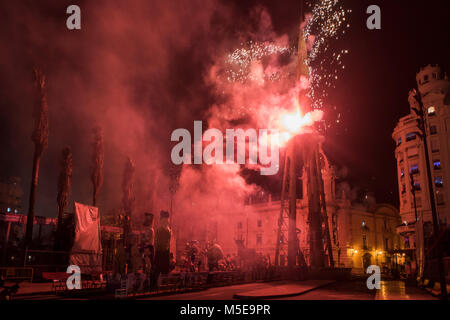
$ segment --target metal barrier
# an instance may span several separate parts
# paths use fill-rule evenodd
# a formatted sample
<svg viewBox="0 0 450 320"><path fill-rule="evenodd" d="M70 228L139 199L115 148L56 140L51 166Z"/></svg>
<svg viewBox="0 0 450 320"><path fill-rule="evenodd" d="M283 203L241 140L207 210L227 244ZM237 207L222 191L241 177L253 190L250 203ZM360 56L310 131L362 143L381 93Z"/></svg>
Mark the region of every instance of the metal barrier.
<svg viewBox="0 0 450 320"><path fill-rule="evenodd" d="M26 281L32 282L34 273L34 269L31 267L0 267L0 274L6 281L10 280L11 281L15 280Z"/></svg>

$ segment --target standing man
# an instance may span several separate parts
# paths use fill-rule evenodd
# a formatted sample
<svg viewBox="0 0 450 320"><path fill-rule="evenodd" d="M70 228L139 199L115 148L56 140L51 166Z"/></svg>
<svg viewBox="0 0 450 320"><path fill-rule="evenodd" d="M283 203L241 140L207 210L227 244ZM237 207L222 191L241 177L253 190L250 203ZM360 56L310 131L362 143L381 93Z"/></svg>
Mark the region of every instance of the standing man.
<svg viewBox="0 0 450 320"><path fill-rule="evenodd" d="M165 211L160 211L160 225L156 232L155 239L155 255L153 273L152 280L152 287L154 287L158 278L160 274L168 274L170 270L170 250L171 230L169 226L169 212Z"/></svg>

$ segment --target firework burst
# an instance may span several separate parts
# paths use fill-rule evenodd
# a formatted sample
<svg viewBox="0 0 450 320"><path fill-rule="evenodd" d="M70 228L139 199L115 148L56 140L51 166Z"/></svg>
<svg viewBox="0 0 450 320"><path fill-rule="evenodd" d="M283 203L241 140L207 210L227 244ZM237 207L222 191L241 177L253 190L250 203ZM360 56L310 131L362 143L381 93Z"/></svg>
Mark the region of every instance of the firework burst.
<svg viewBox="0 0 450 320"><path fill-rule="evenodd" d="M333 42L343 36L350 25L348 22L348 16L352 11L343 7L340 0L318 0L315 5L309 5L313 8L311 14L306 24L303 35L306 42L311 44L311 39L314 39L311 46L306 63L309 69L310 81L310 97L313 108L319 109L323 108L325 98L327 97L329 88L334 88L336 80L338 80L340 71L345 68L343 57L349 53L348 49L330 49Z"/></svg>
<svg viewBox="0 0 450 320"><path fill-rule="evenodd" d="M261 66L261 61L265 58L284 55L290 56L294 50L290 47L277 45L271 42L262 42L248 41L245 45L241 44L242 48L237 49L228 55L226 62L228 66L226 73L228 82L235 82L244 83L248 81L257 81L262 83L268 80L273 81L279 80L287 75L276 69L271 71L267 69L265 71Z"/></svg>

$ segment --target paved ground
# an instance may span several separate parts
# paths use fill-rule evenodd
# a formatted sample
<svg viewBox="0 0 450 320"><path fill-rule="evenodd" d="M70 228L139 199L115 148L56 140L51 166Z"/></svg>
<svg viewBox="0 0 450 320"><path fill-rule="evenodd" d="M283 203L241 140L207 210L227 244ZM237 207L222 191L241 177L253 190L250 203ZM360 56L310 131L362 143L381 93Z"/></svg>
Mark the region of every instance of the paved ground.
<svg viewBox="0 0 450 320"><path fill-rule="evenodd" d="M283 295L288 295L299 294L333 282L335 281L321 280L310 280L308 281L291 282L287 281L279 281L247 284L231 286L214 288L198 292L178 294L176 295L146 298L143 299L170 300L229 300L237 298L260 299L268 296Z"/></svg>
<svg viewBox="0 0 450 320"><path fill-rule="evenodd" d="M144 297L140 299L149 300L231 300L237 295L255 296L272 295L278 293L282 294L299 292L306 292L296 296L278 298L272 297L271 300L435 300L436 298L432 296L427 292L414 286L405 286L404 281L381 281L381 290L368 290L365 281L361 280L359 281L333 282L329 283L321 281L286 282L281 281L265 283L254 283L231 286L212 288L206 290L195 292L170 295L155 297ZM15 297L15 299L48 300L57 299L67 300L74 299L69 297L63 297L46 294L36 294L31 296ZM31 292L33 285L22 288L22 293ZM101 299L104 297L98 296L93 296L89 297L81 297L77 299ZM37 284L40 289L44 289L45 286Z"/></svg>
<svg viewBox="0 0 450 320"><path fill-rule="evenodd" d="M319 288L297 296L276 298L270 300L436 300L426 291L413 286L406 287L403 281L381 281L381 290L368 290L365 281L349 281L345 282L335 282ZM169 296L164 297L150 298L163 300L167 299L180 300L228 300L232 299L236 293L240 293L260 291L269 289L266 283L257 283L255 284L249 284L218 288L212 288L206 291Z"/></svg>
<svg viewBox="0 0 450 320"><path fill-rule="evenodd" d="M51 292L52 290L52 283L47 282L43 283L37 283L21 282L19 285L19 289L17 293L18 295L27 294L47 292ZM14 282L7 282L5 283L7 286L11 286L15 284Z"/></svg>
<svg viewBox="0 0 450 320"><path fill-rule="evenodd" d="M283 299L284 300L433 300L437 299L424 290L413 286L406 287L404 281L381 281L381 290L368 290L365 281L353 281L351 282L338 282L302 295Z"/></svg>
<svg viewBox="0 0 450 320"><path fill-rule="evenodd" d="M403 281L381 281L381 290L377 290L376 299L379 300L434 300L437 299L424 290L414 286L406 286Z"/></svg>

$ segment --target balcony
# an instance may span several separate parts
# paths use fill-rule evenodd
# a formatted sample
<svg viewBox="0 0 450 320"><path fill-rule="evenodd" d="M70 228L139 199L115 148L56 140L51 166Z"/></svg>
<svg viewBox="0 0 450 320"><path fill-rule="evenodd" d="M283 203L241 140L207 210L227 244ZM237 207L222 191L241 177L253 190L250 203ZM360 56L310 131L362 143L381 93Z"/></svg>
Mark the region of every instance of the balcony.
<svg viewBox="0 0 450 320"><path fill-rule="evenodd" d="M411 233L415 233L415 227L414 223L406 225L404 224L397 226L396 230L398 234L403 235L409 234Z"/></svg>

